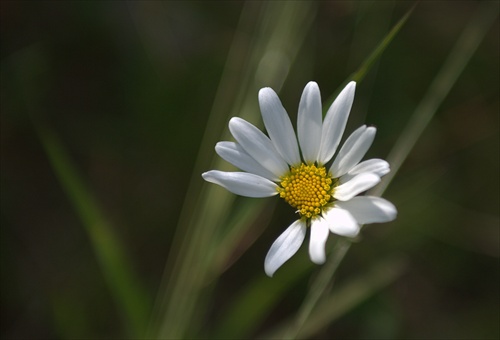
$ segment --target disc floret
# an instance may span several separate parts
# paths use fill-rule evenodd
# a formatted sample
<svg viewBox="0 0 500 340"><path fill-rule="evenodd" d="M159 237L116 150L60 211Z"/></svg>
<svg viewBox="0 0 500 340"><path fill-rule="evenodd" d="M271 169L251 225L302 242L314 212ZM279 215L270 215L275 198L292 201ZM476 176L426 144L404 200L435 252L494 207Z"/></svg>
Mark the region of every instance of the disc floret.
<svg viewBox="0 0 500 340"><path fill-rule="evenodd" d="M332 178L328 173L324 167L319 167L313 164L309 165L302 163L299 167L291 167L290 172L281 178L280 186L278 189L281 199L282 198L293 207L297 208L297 212L303 217L310 218L321 213L323 207L331 201L332 197L332 193L337 181Z"/></svg>

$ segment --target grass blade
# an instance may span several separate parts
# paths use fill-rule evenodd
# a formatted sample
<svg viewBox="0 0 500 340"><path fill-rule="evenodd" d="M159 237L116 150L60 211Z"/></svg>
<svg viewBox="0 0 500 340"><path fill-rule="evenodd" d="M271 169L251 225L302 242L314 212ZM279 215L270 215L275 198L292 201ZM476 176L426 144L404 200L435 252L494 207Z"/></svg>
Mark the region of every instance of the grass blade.
<svg viewBox="0 0 500 340"><path fill-rule="evenodd" d="M339 241L347 243L343 245L341 244L333 249L332 254L328 255L334 259L327 265L322 268L318 276L312 284L308 294L305 298L303 303L296 315L295 320L290 328L286 330L285 337L292 339L297 337L303 327L310 319L311 313L315 308L321 297L324 293L328 283L332 278L341 261L348 250L350 245L348 241ZM357 81L361 81L377 60L382 54L406 22L416 6L415 4L396 24L389 32L375 49L361 65L359 69L345 81L345 84L352 79ZM333 103L334 97L331 100Z"/></svg>
<svg viewBox="0 0 500 340"><path fill-rule="evenodd" d="M126 258L126 253L100 209L95 197L90 192L54 131L47 125L43 123L43 117L40 117L40 94L47 85L41 82L48 82L50 66L43 44L39 43L30 46L18 52L11 60L18 92L22 95L26 108L50 164L57 178L79 217L89 238L102 273L120 313L129 336L139 337L143 335L146 327L150 311L150 299Z"/></svg>
<svg viewBox="0 0 500 340"><path fill-rule="evenodd" d="M128 265L124 250L116 237L113 233L112 229L101 212L91 194L87 189L82 179L78 174L76 169L70 160L61 143L52 130L45 126L38 124L36 128L44 149L54 170L55 174L80 218L87 232L103 274L111 292L129 328L130 336L141 336L145 330L149 314L149 298L141 287L137 278Z"/></svg>
<svg viewBox="0 0 500 340"><path fill-rule="evenodd" d="M297 334L298 338L305 339L313 337L316 333L325 327L334 320L361 303L381 289L393 282L403 274L406 267L406 260L397 257L380 260L366 270L362 270L360 275L354 278L349 280L338 288L329 296L321 300L311 314L307 321ZM293 320L278 327L272 332L261 337L266 339L285 338L282 334L295 327Z"/></svg>
<svg viewBox="0 0 500 340"><path fill-rule="evenodd" d="M196 333L199 328L197 316L204 313L202 293L206 292L206 285L213 268L212 257L207 255L214 254L214 236L219 234L218 229L227 219L234 199L233 195L220 188L203 183L200 174L210 168L224 169L224 163L214 156L213 147L221 135L226 136L221 131L227 118L226 113L239 112L239 116L252 121L259 121L256 94L261 81L278 89L286 78L289 66L298 51L311 20L311 4L306 2L274 3L250 3L243 8L242 19L251 29L258 31L257 38L251 48L242 47L249 50L249 57L244 59L245 65L234 66L242 62L240 43L249 39L237 39L237 35L226 66L208 123L190 185L179 223L173 249L171 250L155 312L151 334L160 338L181 338ZM288 63L281 62L283 58L263 60L270 56L270 52L278 52L287 59ZM245 27L240 33L246 37L249 27ZM246 72L234 71L239 67ZM260 77L257 82L256 75Z"/></svg>
<svg viewBox="0 0 500 340"><path fill-rule="evenodd" d="M226 310L223 318L216 327L212 338L219 339L238 339L248 337L251 331L265 319L271 312L274 305L280 301L285 293L294 287L299 280L311 270L312 266L307 256L293 258L293 270L284 270L271 279L263 275L251 281L236 295L237 297Z"/></svg>
<svg viewBox="0 0 500 340"><path fill-rule="evenodd" d="M332 94L326 102L325 101L324 110L327 110L333 102L337 96L340 90L342 89L351 81L361 82L365 77L367 73L371 70L377 60L379 60L383 53L407 21L410 16L414 10L417 4L414 4L406 13L392 28L388 33L367 58L365 59L357 70L357 71L348 76L346 80L339 86L339 90Z"/></svg>
<svg viewBox="0 0 500 340"><path fill-rule="evenodd" d="M382 184L371 190L371 194L380 195L384 192L394 175L408 155L419 137L432 118L437 109L453 85L482 40L487 31L498 15L498 4L485 3L472 19L448 57L443 66L431 85L428 91L417 108L405 131L401 134L400 138L388 159L393 169ZM326 325L337 316L337 312L330 313L330 319L326 313L319 308L315 308L324 290L320 293L312 291L306 298L293 323L283 329L289 337L305 337L310 336ZM358 74L362 77L366 72L362 66ZM373 64L371 55L365 64ZM327 272L329 268L325 267L321 270ZM406 21L407 15L399 22ZM343 256L343 254L333 254L333 256ZM326 301L331 301L332 297L328 297ZM333 278L334 271L329 272ZM354 300L359 297L352 295ZM397 25L399 30L402 25ZM389 35L393 35L393 29ZM322 272L318 279L322 277ZM408 14L413 10L413 7Z"/></svg>
<svg viewBox="0 0 500 340"><path fill-rule="evenodd" d="M462 33L439 72L429 87L426 93L416 108L414 113L410 120L389 154L387 160L391 165L391 172L383 178L382 182L370 192L374 195L381 195L385 190L413 148L417 141L458 78L493 23L498 16L498 2L485 2L477 12Z"/></svg>

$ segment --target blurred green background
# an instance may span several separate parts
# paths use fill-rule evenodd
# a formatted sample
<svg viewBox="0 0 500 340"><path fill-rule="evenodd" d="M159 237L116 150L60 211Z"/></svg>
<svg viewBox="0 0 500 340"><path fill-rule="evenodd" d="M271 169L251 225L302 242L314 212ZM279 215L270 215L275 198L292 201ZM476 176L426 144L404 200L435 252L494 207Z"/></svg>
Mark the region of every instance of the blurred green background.
<svg viewBox="0 0 500 340"><path fill-rule="evenodd" d="M200 173L215 167L213 145L226 130L229 117L240 116L261 125L257 103L258 88L270 86L277 90L294 123L302 89L309 80L318 81L325 102L372 52L413 3L401 1L250 2L226 1L120 1L1 1L1 337L7 339L36 338L119 338L144 336L163 315L161 297L178 279L179 264L205 267L187 323L186 337L221 338L252 338L264 336L296 313L320 267L309 264L306 245L271 279L264 276L263 259L273 241L296 217L282 200L236 198L236 202L219 201L229 212L229 222L197 230L187 226L186 216L202 216L197 200L208 187L201 179ZM498 2L456 1L422 1L358 86L347 132L364 123L377 126L379 132L367 157L387 157L464 30L484 8L497 13L484 37L391 183L384 195L398 207L399 215L395 222L365 227L360 242L353 244L332 281L333 311L326 322L306 338L443 338L492 339L499 337L499 39ZM211 238L207 246L218 266L206 265L184 254L185 244L207 241L213 229L221 236L237 235L221 246ZM184 308L184 304L175 307L166 293L167 309ZM238 221L246 221L244 232L238 232Z"/></svg>

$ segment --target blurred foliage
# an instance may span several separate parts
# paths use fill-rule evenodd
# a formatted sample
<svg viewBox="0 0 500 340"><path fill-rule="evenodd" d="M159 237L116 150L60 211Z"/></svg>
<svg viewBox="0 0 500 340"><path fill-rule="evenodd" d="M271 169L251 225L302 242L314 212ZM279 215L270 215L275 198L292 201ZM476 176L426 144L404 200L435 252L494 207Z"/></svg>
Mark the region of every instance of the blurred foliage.
<svg viewBox="0 0 500 340"><path fill-rule="evenodd" d="M228 116L242 116L260 125L256 91L263 86L275 87L294 122L302 88L310 79L318 82L325 102L373 51L413 3L394 1L359 1L289 2L241 2L231 1L107 2L2 1L0 15L1 203L1 338L132 338L152 300L151 321L162 307L162 291L172 283L177 263L188 263L185 245L206 250L212 265L197 264L190 271L202 296L177 298L191 302L190 337L248 337L271 336L290 323L322 267L302 265L310 260L304 247L271 280L264 275L263 260L272 242L295 217L283 201L242 199L205 186L199 173L212 167L213 145L226 130ZM388 224L367 226L341 263L333 281L325 288L332 293L311 312L312 320L303 330L308 338L499 338L499 301L499 23L497 18L384 194L399 208L398 220ZM377 126L378 134L368 156L386 158L466 26L481 6L489 6L498 13L497 1L421 1L378 61L372 64L357 91L347 131L363 123ZM109 252L118 274L109 271L100 258L84 216L105 221L105 230L113 239L103 248ZM231 205L231 211L201 233L184 223L188 214L201 218ZM215 191L214 207L204 212L190 210L208 190ZM62 156L77 177L64 182L53 163ZM120 285L120 274L136 283L119 294L110 282ZM128 310L119 301L140 299L143 308ZM270 46L280 47L282 54L258 58ZM85 201L71 199L72 182ZM327 246L334 249L339 240L330 239ZM39 131L50 131L42 141Z"/></svg>

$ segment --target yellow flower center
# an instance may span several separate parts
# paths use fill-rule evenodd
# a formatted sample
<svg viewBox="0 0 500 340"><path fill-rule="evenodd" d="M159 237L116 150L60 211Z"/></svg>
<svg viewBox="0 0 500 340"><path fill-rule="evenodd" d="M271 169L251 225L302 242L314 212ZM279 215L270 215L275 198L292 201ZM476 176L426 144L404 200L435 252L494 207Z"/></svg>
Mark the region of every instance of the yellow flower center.
<svg viewBox="0 0 500 340"><path fill-rule="evenodd" d="M331 201L333 189L337 184L337 179L333 179L327 172L325 167L318 167L314 165L306 165L303 163L297 167L292 167L289 173L281 178L280 187L278 189L281 199L282 198L293 207L298 209L299 214L308 218L318 215L322 211L322 207Z"/></svg>

